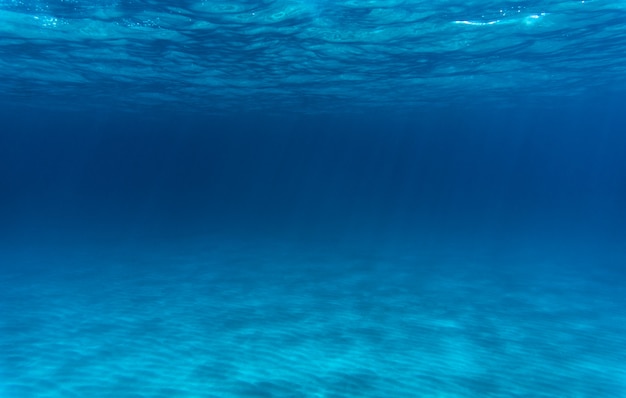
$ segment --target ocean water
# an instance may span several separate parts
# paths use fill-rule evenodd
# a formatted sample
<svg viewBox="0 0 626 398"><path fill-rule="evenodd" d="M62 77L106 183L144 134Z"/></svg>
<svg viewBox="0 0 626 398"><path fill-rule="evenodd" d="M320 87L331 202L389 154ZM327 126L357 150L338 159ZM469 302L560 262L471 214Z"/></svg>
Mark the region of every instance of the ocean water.
<svg viewBox="0 0 626 398"><path fill-rule="evenodd" d="M626 7L621 2L583 1L312 1L0 1L0 398L130 397L274 397L278 398L401 397L626 397Z"/></svg>

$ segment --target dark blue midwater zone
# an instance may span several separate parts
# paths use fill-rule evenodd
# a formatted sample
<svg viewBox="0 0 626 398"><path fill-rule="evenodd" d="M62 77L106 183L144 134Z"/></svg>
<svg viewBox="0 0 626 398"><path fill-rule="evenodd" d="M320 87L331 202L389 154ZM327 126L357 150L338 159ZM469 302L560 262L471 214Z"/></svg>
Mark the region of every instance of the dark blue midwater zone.
<svg viewBox="0 0 626 398"><path fill-rule="evenodd" d="M571 109L558 112L527 111L469 114L452 109L411 116L372 115L357 119L339 116L231 119L175 116L160 119L114 114L59 115L40 113L36 118L4 116L6 129L1 138L3 235L9 236L24 228L83 230L117 234L176 231L213 232L231 228L262 233L335 233L343 237L367 233L397 239L407 232L462 237L494 234L501 238L523 236L558 242L576 236L583 240L609 240L617 244L623 236L626 217L626 169L623 157L626 140L620 132L625 123L620 113L589 109Z"/></svg>

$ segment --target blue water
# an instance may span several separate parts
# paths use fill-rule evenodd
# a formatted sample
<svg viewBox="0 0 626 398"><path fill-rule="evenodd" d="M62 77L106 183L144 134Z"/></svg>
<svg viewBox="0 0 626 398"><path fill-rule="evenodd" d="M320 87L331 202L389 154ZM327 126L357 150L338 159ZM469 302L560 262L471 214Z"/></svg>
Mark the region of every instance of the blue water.
<svg viewBox="0 0 626 398"><path fill-rule="evenodd" d="M121 397L377 397L626 397L626 67L626 7L618 2L580 1L515 2L315 1L211 2L205 1L0 1L0 398Z"/></svg>

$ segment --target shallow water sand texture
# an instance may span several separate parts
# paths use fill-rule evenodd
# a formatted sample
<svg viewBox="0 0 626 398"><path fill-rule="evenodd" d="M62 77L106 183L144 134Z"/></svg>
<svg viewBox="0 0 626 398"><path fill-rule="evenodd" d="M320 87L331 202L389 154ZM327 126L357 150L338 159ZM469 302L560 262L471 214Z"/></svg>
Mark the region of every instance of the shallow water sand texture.
<svg viewBox="0 0 626 398"><path fill-rule="evenodd" d="M49 259L48 270L26 275L24 269L3 273L0 295L4 310L0 347L2 351L0 394L7 397L347 397L404 397L619 396L625 391L623 368L626 322L621 291L601 277L561 272L547 264L521 264L504 269L484 258L480 262L458 253L445 259L430 255L356 256L332 254L304 254L300 251L264 252L249 249L207 252L189 257L162 254L151 257L123 256L86 265L61 267L62 259Z"/></svg>

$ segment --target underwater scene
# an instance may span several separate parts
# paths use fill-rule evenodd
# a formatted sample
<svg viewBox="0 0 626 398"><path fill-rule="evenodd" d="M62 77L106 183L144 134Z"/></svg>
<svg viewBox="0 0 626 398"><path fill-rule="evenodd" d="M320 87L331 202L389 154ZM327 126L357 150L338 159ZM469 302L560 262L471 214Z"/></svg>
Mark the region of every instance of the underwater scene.
<svg viewBox="0 0 626 398"><path fill-rule="evenodd" d="M0 398L171 398L509 397L626 398L626 3L614 1L568 1L262 0L258 1L162 0L0 0Z"/></svg>

